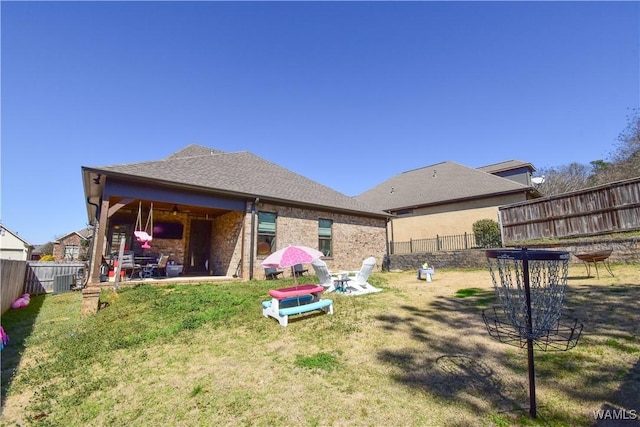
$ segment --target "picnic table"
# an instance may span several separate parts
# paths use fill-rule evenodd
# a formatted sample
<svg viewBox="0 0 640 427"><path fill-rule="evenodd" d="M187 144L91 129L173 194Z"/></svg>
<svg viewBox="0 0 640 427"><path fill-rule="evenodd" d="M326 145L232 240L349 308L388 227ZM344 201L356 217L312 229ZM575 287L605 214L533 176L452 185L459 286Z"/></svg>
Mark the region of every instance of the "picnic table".
<svg viewBox="0 0 640 427"><path fill-rule="evenodd" d="M612 277L614 276L611 270L608 259L612 252L611 248L607 250L603 250L591 252L586 253L574 254L577 258L584 262L587 270L587 276L590 277L590 264L593 264L595 266L597 277L599 278L598 266L597 263L601 262Z"/></svg>
<svg viewBox="0 0 640 427"><path fill-rule="evenodd" d="M321 310L328 314L333 314L332 300L328 299L321 299L321 295L324 291L324 287L319 285L305 284L287 288L269 290L269 295L273 298L269 301L262 302L263 316L266 317L270 316L278 320L281 326L287 326L288 322L288 317L292 315L305 313L317 310Z"/></svg>

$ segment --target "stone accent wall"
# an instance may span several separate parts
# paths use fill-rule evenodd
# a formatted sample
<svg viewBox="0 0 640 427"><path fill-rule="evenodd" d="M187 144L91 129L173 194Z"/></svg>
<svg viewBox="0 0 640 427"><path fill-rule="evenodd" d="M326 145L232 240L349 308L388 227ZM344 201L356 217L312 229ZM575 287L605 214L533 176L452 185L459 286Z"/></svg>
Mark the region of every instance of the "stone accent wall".
<svg viewBox="0 0 640 427"><path fill-rule="evenodd" d="M239 211L233 211L216 218L213 224L212 247L210 265L210 272L214 275L231 276L235 275L242 256L243 228L245 215ZM240 276L240 270L236 273Z"/></svg>
<svg viewBox="0 0 640 427"><path fill-rule="evenodd" d="M390 270L416 270L422 263L427 262L436 268L485 268L487 264L485 251L480 249L472 249L457 251L444 251L416 254L399 254L390 256ZM640 264L640 238L628 239L592 240L563 245L558 244L539 246L534 245L526 246L530 249L537 249L567 251L572 254L610 249L614 250L608 261L612 263ZM571 255L569 263L581 265L582 261Z"/></svg>
<svg viewBox="0 0 640 427"><path fill-rule="evenodd" d="M330 271L347 270L358 270L365 258L372 256L377 260L378 270L381 269L383 258L386 252L386 220L362 217L316 210L311 210L268 204L259 204L257 211L277 213L276 230L276 245L277 249L283 248L289 245L303 245L318 249L318 223L319 219L333 220L332 235L332 256L323 258ZM251 248L251 217L250 206L248 206L245 222L244 244L245 248ZM254 264L253 269L253 277L261 280L264 276L264 270L259 264L265 257L258 257L253 249ZM243 271L249 272L249 261L248 255L243 263ZM256 213L255 232L257 237L257 215ZM248 279L248 274L243 274L244 279Z"/></svg>

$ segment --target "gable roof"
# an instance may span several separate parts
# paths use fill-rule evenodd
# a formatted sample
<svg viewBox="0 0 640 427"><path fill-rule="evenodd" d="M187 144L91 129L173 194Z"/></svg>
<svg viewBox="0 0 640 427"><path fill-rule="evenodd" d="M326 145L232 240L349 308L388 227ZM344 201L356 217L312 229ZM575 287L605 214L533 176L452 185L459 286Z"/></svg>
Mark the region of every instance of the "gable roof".
<svg viewBox="0 0 640 427"><path fill-rule="evenodd" d="M93 227L86 227L86 228L79 230L70 232L57 238L52 242L54 243L58 243L62 240L66 239L68 237L73 235L77 235L82 239L87 239L92 237L93 231Z"/></svg>
<svg viewBox="0 0 640 427"><path fill-rule="evenodd" d="M387 214L350 197L246 151L236 152L224 152L197 145L190 145L162 160L120 165L93 167L90 171L116 176L168 184L178 184L196 189L238 197L251 198L260 197L262 201L283 202L290 204L327 208L377 216L387 216Z"/></svg>
<svg viewBox="0 0 640 427"><path fill-rule="evenodd" d="M375 206L383 210L395 210L420 206L448 203L463 200L528 191L531 187L472 168L467 167L451 161L448 161L401 173L387 180L356 197L361 202Z"/></svg>
<svg viewBox="0 0 640 427"><path fill-rule="evenodd" d="M4 235L4 233L7 233L23 243L26 247L33 247L33 245L32 245L23 238L16 233L12 231L2 224L0 224L0 233Z"/></svg>

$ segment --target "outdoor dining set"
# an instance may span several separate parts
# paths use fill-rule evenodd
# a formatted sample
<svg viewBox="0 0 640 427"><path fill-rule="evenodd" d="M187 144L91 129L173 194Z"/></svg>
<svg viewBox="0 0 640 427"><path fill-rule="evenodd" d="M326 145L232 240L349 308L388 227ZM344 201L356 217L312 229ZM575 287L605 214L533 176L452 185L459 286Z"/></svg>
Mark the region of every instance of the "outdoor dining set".
<svg viewBox="0 0 640 427"><path fill-rule="evenodd" d="M265 268L265 278L270 279L277 279L280 274L285 273L277 268L291 268L291 274L294 280L294 286L285 288L273 289L269 291L270 300L262 301L262 312L264 317L273 317L283 326L287 326L289 316L306 313L319 310L327 314L333 314L333 299L322 298L323 294L332 292L347 295L361 295L367 293L378 292L382 290L372 286L367 281L375 265L375 258L371 257L364 260L362 267L359 271L349 272L329 273L325 262L320 259L325 254L314 249L304 246L289 246L273 253L262 261L261 266ZM319 284L298 284L298 277L303 275L309 269L304 269L303 264L311 264L320 282Z"/></svg>

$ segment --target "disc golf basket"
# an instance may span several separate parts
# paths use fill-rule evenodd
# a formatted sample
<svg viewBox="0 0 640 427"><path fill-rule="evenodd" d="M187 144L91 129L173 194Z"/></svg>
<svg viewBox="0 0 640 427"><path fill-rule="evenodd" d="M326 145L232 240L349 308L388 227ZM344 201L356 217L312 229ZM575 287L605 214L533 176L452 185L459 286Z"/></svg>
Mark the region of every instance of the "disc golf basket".
<svg viewBox="0 0 640 427"><path fill-rule="evenodd" d="M531 418L536 418L535 381L533 352L535 347L543 351L566 351L576 346L584 326L575 319L570 319L562 315L562 311L568 272L569 253L560 251L528 250L524 248L520 250L487 250L486 255L491 276L499 304L489 313L483 312L483 319L491 337L503 343L520 347L527 347L528 358L530 406L529 410Z"/></svg>

